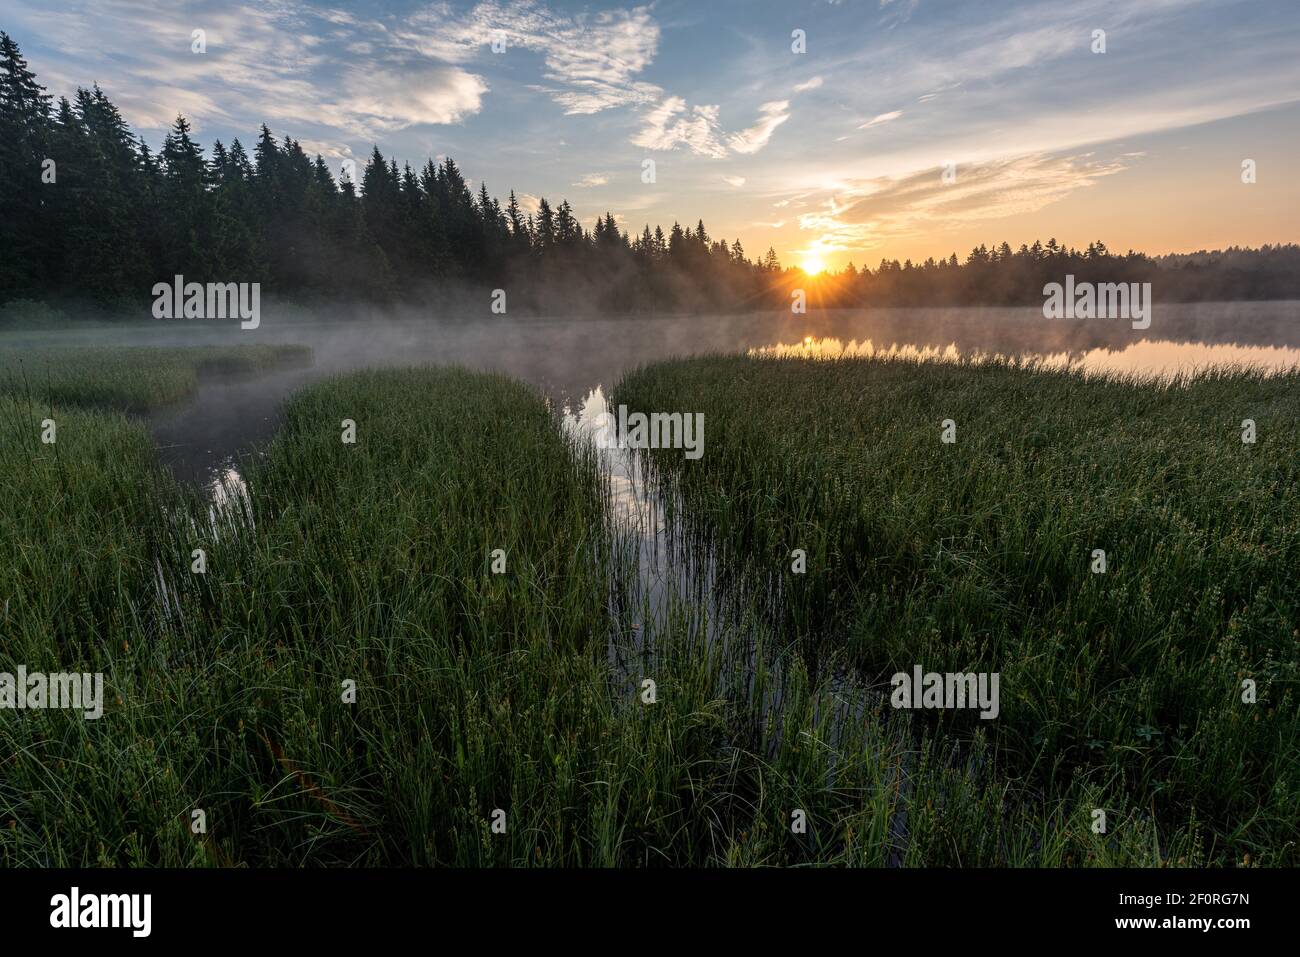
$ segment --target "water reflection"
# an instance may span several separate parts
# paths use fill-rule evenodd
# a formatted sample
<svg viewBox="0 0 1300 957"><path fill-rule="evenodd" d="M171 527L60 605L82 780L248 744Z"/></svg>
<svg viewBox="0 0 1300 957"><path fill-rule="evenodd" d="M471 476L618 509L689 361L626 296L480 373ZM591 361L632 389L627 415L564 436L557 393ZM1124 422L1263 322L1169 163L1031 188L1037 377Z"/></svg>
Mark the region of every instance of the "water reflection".
<svg viewBox="0 0 1300 957"><path fill-rule="evenodd" d="M228 461L215 469L205 488L209 502L208 517L213 532L219 534L222 529L252 528L254 524L251 498L246 481L234 462Z"/></svg>
<svg viewBox="0 0 1300 957"><path fill-rule="evenodd" d="M1088 372L1134 374L1163 378L1215 368L1232 367L1246 367L1272 372L1297 371L1300 367L1300 349L1280 346L1224 344L1210 344L1199 342L1175 342L1164 340L1144 340L1119 350L1103 349L1090 350L1077 357L1062 353L1046 356L1046 362L1076 366Z"/></svg>
<svg viewBox="0 0 1300 957"><path fill-rule="evenodd" d="M716 594L713 558L680 542L665 511L667 491L635 451L604 440L614 420L602 386L596 385L575 408L564 405L561 422L570 438L593 449L604 487L608 536L614 551L615 572L610 602L614 627L609 640L609 663L620 680L636 683L653 655L655 635L664 633L674 621L686 628L691 639L712 640L719 620L713 601Z"/></svg>
<svg viewBox="0 0 1300 957"><path fill-rule="evenodd" d="M909 747L913 732L913 715L888 708L885 694L826 651L819 676L805 665L792 675L790 638L771 628L781 597L780 576L764 575L736 555L722 555L715 539L702 540L681 525L685 514L679 495L641 453L600 441L613 418L604 390L597 385L573 409L566 405L561 418L565 431L576 443L591 444L605 488L607 533L614 552L607 659L618 698L635 702L642 677L695 669L704 661L718 694L742 704L739 712L755 716L750 746L769 759L776 757L785 734L785 709L790 687L808 689L813 726L831 754L860 747L865 737L874 742L877 753L896 753L902 805L889 822L890 836L900 849L906 845L907 777L915 760ZM827 786L832 786L837 762L829 763Z"/></svg>
<svg viewBox="0 0 1300 957"><path fill-rule="evenodd" d="M1272 373L1300 371L1300 348L1264 345L1219 344L1162 340L1143 340L1117 348L1097 348L1080 351L1039 352L1023 351L1013 357L1031 361L1047 368L1069 368L1100 375L1131 375L1158 379L1221 368L1247 368ZM834 360L844 358L884 358L920 361L979 361L984 359L1003 358L1003 354L975 349L961 350L954 341L944 346L929 345L923 346L894 342L887 346L878 346L872 339L844 341L838 338L805 336L802 341L763 346L747 350L751 356Z"/></svg>
<svg viewBox="0 0 1300 957"><path fill-rule="evenodd" d="M747 354L760 357L825 359L856 358L898 358L918 361L931 360L955 361L963 355L954 342L942 347L893 343L887 348L877 347L870 338L859 343L855 338L847 343L835 337L816 338L807 335L800 343L782 343L750 349Z"/></svg>

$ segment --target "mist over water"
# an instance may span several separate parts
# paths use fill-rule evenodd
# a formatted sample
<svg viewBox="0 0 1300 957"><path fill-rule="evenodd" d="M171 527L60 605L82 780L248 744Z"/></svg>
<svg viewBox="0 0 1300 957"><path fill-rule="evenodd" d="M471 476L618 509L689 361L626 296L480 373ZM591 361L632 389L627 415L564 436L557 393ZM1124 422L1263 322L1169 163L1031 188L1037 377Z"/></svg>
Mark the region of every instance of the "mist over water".
<svg viewBox="0 0 1300 957"><path fill-rule="evenodd" d="M255 375L205 375L192 398L148 416L164 461L181 480L207 482L234 457L269 441L277 426L279 409L290 395L320 377L362 368L449 364L504 373L534 385L560 408L579 409L597 387L611 388L627 370L656 360L693 355L755 351L826 356L888 352L960 355L975 353L1044 357L1056 364L1073 363L1089 370L1164 373L1222 363L1248 363L1277 369L1300 362L1300 301L1156 305L1151 328L1134 331L1126 320L1045 320L1040 308L909 308L811 311L806 315L777 312L590 318L495 316L488 312L461 319L438 318L418 309L335 306L311 311L266 302L258 330L241 330L237 322L214 320L155 320L138 324L70 326L59 330L8 334L10 346L306 344L314 350L313 364Z"/></svg>

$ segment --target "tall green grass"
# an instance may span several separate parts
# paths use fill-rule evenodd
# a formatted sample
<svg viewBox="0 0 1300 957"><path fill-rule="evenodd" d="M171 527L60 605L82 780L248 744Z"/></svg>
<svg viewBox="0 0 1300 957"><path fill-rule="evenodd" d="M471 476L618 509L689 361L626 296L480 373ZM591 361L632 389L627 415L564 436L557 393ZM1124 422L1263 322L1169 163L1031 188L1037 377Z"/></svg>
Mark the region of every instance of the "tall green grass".
<svg viewBox="0 0 1300 957"><path fill-rule="evenodd" d="M147 431L121 414L81 411L57 412L53 445L42 442L43 422L49 412L0 394L0 560L0 619L3 623L3 652L30 663L55 661L60 654L94 661L109 647L138 635L143 627L141 612L123 597L140 594L151 578L151 553L146 529L159 526L154 483L163 479L154 472L154 448Z"/></svg>
<svg viewBox="0 0 1300 957"><path fill-rule="evenodd" d="M148 433L118 413L56 408L58 442L40 444L40 404L0 395L0 467L20 479L1 488L0 586L6 600L0 670L105 671L107 708L98 722L63 711L0 712L0 864L44 866L489 865L531 866L1018 865L1202 863L1206 858L1195 819L1154 821L1142 795L1100 769L1055 790L1009 772L1004 742L954 739L866 694L840 666L861 664L859 642L835 643L814 659L765 598L738 590L713 642L703 640L708 597L680 589L657 615L641 604L627 543L609 532L605 491L592 448L573 444L545 402L523 384L450 369L359 373L315 384L290 402L272 446L243 465L249 495L232 486L223 507L173 485L153 459ZM1090 807L1116 810L1108 835L1090 833ZM356 444L341 442L343 419L356 422ZM206 575L191 572L194 549L205 550ZM492 573L491 551L506 551L506 572ZM490 829L496 808L506 811L506 833ZM645 678L655 681L656 702L642 701ZM794 811L806 814L806 832L791 831ZM206 813L206 834L192 829L196 809ZM719 437L710 418L705 464ZM343 702L347 682L356 682L356 703Z"/></svg>
<svg viewBox="0 0 1300 957"><path fill-rule="evenodd" d="M1157 824L1157 859L1177 862L1203 833L1205 861L1295 863L1300 832L1300 621L1300 376L1214 371L1161 384L1020 367L1002 362L963 364L854 359L829 362L721 356L655 365L632 374L617 388L616 401L643 411L700 411L706 416L705 454L697 463L671 450L651 454L682 500L681 522L735 563L744 562L778 599L776 617L814 665L833 651L885 691L893 671L999 671L1002 716L983 723L971 712L926 715L936 732L964 738L985 724L996 766L1012 788L1047 808L1094 789ZM808 574L791 573L791 550L807 551ZM1241 425L1248 417L1257 423L1258 443L1242 444ZM1090 572L1093 549L1107 552L1107 573ZM1257 683L1258 704L1242 703L1244 679ZM956 444L940 442L944 419L956 421Z"/></svg>
<svg viewBox="0 0 1300 957"><path fill-rule="evenodd" d="M310 360L311 350L307 346L258 344L235 346L160 347L56 347L37 349L0 348L0 393L30 398L37 402L82 407L109 407L141 412L184 399L196 389L201 373L255 373Z"/></svg>
<svg viewBox="0 0 1300 957"><path fill-rule="evenodd" d="M572 446L543 400L516 382L455 371L361 373L315 386L290 403L279 438L247 471L251 494L210 525L208 504L161 481L137 427L112 415L69 415L54 447L20 443L31 423L17 417L4 445L31 480L5 506L30 513L5 541L46 564L18 569L9 617L25 640L3 647L0 669L105 670L110 704L99 722L64 712L0 712L0 862L45 865L616 865L808 863L847 860L885 864L896 854L889 824L898 814L901 747L873 722L832 746L828 702L795 665L782 679L784 707L775 713L762 676L748 675L689 641L691 608L656 628L658 701L643 704L640 684L610 672L607 642L622 628L609 611L611 548L592 451ZM808 834L790 833L795 807L809 814ZM190 572L194 548L206 550L207 574ZM340 441L344 418L357 423L357 444ZM506 551L506 573L490 572L494 548ZM490 830L496 808L506 811L506 834ZM194 834L192 813L202 809L209 830ZM356 704L343 702L344 681L356 681ZM103 577L95 588L82 587L86 573ZM60 467L81 476L65 487Z"/></svg>

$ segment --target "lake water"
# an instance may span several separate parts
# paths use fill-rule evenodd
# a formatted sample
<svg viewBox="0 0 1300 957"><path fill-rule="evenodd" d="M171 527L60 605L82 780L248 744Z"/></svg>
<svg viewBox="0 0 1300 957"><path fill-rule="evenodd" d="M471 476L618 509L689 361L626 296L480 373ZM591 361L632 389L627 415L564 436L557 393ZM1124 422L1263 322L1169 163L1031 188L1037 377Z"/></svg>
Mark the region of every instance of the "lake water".
<svg viewBox="0 0 1300 957"><path fill-rule="evenodd" d="M454 364L503 372L535 385L561 408L580 410L598 387L610 388L628 369L673 356L746 352L822 357L889 354L938 357L979 354L1037 357L1052 365L1076 365L1088 371L1160 375L1224 364L1246 364L1275 370L1300 365L1300 302L1156 305L1150 329L1134 330L1126 320L1047 320L1039 308L887 309L707 315L580 319L483 317L468 321L433 320L425 316L335 312L326 322L280 319L272 306L265 309L260 329L242 332L236 322L170 320L117 328L6 336L7 344L84 344L181 345L301 342L314 348L314 365L256 376L206 377L192 400L149 417L164 460L181 479L207 482L236 455L268 439L275 431L280 403L297 389L322 376L368 366Z"/></svg>

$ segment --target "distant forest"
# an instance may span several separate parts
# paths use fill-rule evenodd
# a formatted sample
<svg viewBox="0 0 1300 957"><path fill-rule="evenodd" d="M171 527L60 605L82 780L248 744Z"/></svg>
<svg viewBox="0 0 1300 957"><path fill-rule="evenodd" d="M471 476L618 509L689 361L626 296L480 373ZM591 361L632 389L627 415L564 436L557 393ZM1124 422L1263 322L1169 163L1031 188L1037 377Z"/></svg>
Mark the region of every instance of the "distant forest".
<svg viewBox="0 0 1300 957"><path fill-rule="evenodd" d="M426 301L442 292L506 288L510 311L705 311L787 307L793 288L806 289L809 308L873 305L1041 304L1043 285L1072 272L1080 282L1152 281L1158 301L1300 299L1300 246L1293 244L1157 257L1136 253L1113 254L1099 241L1081 251L1049 241L1013 249L1006 243L923 263L893 261L811 277L779 263L773 250L751 260L739 242L711 238L703 223L627 233L608 212L589 229L578 223L567 200L523 212L512 190L504 206L482 183L474 192L454 160L427 161L417 170L373 151L357 183L336 180L320 155L310 159L291 137L278 142L264 124L250 152L238 141L214 143L207 157L181 116L155 154L98 86L52 102L9 36L0 35L0 299L89 300L109 306L140 306L150 301L152 285L178 274L197 282L261 282L265 293L306 301L353 299Z"/></svg>

